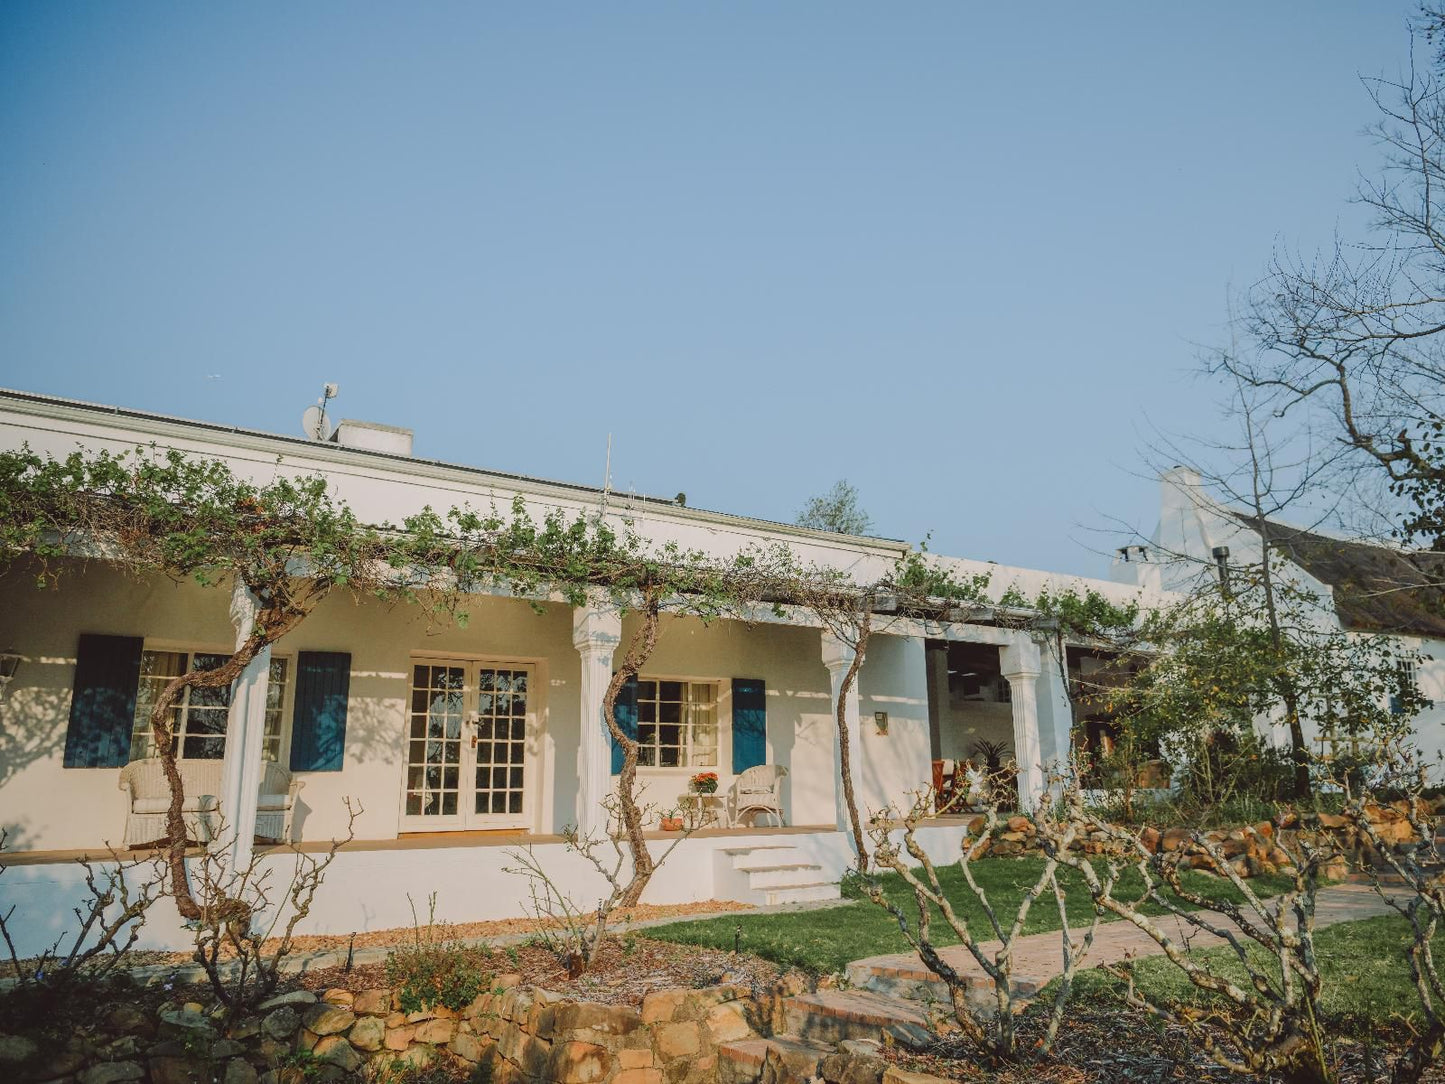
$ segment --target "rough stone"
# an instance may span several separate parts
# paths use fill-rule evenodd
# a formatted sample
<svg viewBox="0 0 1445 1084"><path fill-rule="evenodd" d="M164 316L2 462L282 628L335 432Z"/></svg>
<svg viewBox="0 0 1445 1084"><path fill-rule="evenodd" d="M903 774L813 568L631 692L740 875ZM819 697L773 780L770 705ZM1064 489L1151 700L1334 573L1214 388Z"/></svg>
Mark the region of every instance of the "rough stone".
<svg viewBox="0 0 1445 1084"><path fill-rule="evenodd" d="M411 1067L422 1069L430 1066L437 1060L437 1053L434 1047L423 1045L413 1045L403 1049L398 1056L392 1059L392 1065L400 1067Z"/></svg>
<svg viewBox="0 0 1445 1084"><path fill-rule="evenodd" d="M697 1023L673 1023L657 1030L656 1039L658 1052L667 1060L694 1055L700 1048L700 1037Z"/></svg>
<svg viewBox="0 0 1445 1084"><path fill-rule="evenodd" d="M684 990L662 990L645 995L641 1010L641 1019L644 1024L651 1024L669 1021L673 1019L677 1010L681 1005L688 992Z"/></svg>
<svg viewBox="0 0 1445 1084"><path fill-rule="evenodd" d="M352 1011L359 1015L368 1015L385 1016L390 1014L392 993L388 988L371 988L356 994L351 1005Z"/></svg>
<svg viewBox="0 0 1445 1084"><path fill-rule="evenodd" d="M295 1041L296 1049L306 1051L312 1051L321 1037L314 1032L304 1028L297 1033Z"/></svg>
<svg viewBox="0 0 1445 1084"><path fill-rule="evenodd" d="M320 995L320 1000L327 1003L351 1008L356 995L351 991L341 988L329 988Z"/></svg>
<svg viewBox="0 0 1445 1084"><path fill-rule="evenodd" d="M158 1015L161 1022L161 1033L163 1037L179 1039L184 1042L199 1044L206 1044L199 1049L207 1049L210 1042L215 1036L215 1027L212 1021L202 1013L189 1008L163 1011Z"/></svg>
<svg viewBox="0 0 1445 1084"><path fill-rule="evenodd" d="M610 1069L608 1052L605 1048L591 1044L573 1041L558 1044L554 1047L550 1058L548 1079L564 1084L591 1084L604 1078Z"/></svg>
<svg viewBox="0 0 1445 1084"><path fill-rule="evenodd" d="M306 1009L303 1018L306 1027L319 1036L331 1035L346 1031L356 1022L355 1014L348 1008L324 1002L319 1002Z"/></svg>
<svg viewBox="0 0 1445 1084"><path fill-rule="evenodd" d="M283 1006L303 1006L315 1003L318 999L313 992L305 990L294 990L272 997L258 1006L258 1010L264 1012Z"/></svg>
<svg viewBox="0 0 1445 1084"><path fill-rule="evenodd" d="M122 1004L111 1010L105 1017L105 1027L110 1030L122 1032L151 1034L154 1030L154 1020L141 1006L133 1004Z"/></svg>
<svg viewBox="0 0 1445 1084"><path fill-rule="evenodd" d="M38 1049L37 1044L27 1037L15 1035L0 1035L0 1063L12 1063L25 1061L35 1055Z"/></svg>
<svg viewBox="0 0 1445 1084"><path fill-rule="evenodd" d="M381 1049L385 1040L386 1029L381 1020L373 1016L359 1018L348 1034L349 1041L358 1049L370 1052Z"/></svg>
<svg viewBox="0 0 1445 1084"><path fill-rule="evenodd" d="M505 991L522 985L523 978L520 974L514 973L505 973L497 975L493 980L492 985L493 991Z"/></svg>
<svg viewBox="0 0 1445 1084"><path fill-rule="evenodd" d="M145 1071L139 1062L127 1060L114 1062L103 1062L92 1066L79 1076L80 1084L119 1084L123 1082L139 1080L145 1075Z"/></svg>
<svg viewBox="0 0 1445 1084"><path fill-rule="evenodd" d="M386 1049L394 1051L404 1051L409 1048L415 1033L415 1028L411 1026L388 1028L385 1033L384 1044Z"/></svg>
<svg viewBox="0 0 1445 1084"><path fill-rule="evenodd" d="M476 1036L472 1034L459 1031L452 1040L448 1048L453 1054L472 1064L479 1063L488 1045Z"/></svg>
<svg viewBox="0 0 1445 1084"><path fill-rule="evenodd" d="M887 1064L881 1058L870 1055L862 1055L840 1051L824 1059L821 1066L822 1078L830 1084L880 1084Z"/></svg>
<svg viewBox="0 0 1445 1084"><path fill-rule="evenodd" d="M557 1034L565 1034L572 1031L587 1030L608 1035L628 1035L642 1025L643 1019L637 1010L624 1006L607 1005L594 1002L572 1002L568 1001L551 1006L553 1031Z"/></svg>
<svg viewBox="0 0 1445 1084"><path fill-rule="evenodd" d="M242 1040L260 1035L261 1029L261 1021L259 1017L247 1016L233 1023L227 1030L227 1036L234 1039Z"/></svg>
<svg viewBox="0 0 1445 1084"><path fill-rule="evenodd" d="M905 1070L890 1065L884 1072L881 1084L950 1084L947 1080L927 1073Z"/></svg>
<svg viewBox="0 0 1445 1084"><path fill-rule="evenodd" d="M300 1025L300 1015L291 1004L286 1004L272 1010L262 1021L262 1030L265 1035L277 1040L285 1040L294 1034Z"/></svg>
<svg viewBox="0 0 1445 1084"><path fill-rule="evenodd" d="M612 1084L662 1084L662 1072L654 1068L636 1068L619 1071L612 1079Z"/></svg>
<svg viewBox="0 0 1445 1084"><path fill-rule="evenodd" d="M221 1039L212 1043L209 1053L211 1058L218 1059L243 1055L246 1048L242 1043L229 1039Z"/></svg>
<svg viewBox="0 0 1445 1084"><path fill-rule="evenodd" d="M335 1034L330 1034L319 1039L312 1052L317 1059L340 1068L349 1073L357 1071L363 1063L362 1057L345 1037Z"/></svg>
<svg viewBox="0 0 1445 1084"><path fill-rule="evenodd" d="M729 1042L744 1038L753 1032L746 1015L746 1002L731 1002L715 1006L708 1011L705 1020L708 1031L714 1043Z"/></svg>
<svg viewBox="0 0 1445 1084"><path fill-rule="evenodd" d="M39 1068L38 1079L47 1081L69 1076L75 1073L84 1066L86 1059L84 1055L77 1052L67 1051L62 1051L54 1054L45 1060Z"/></svg>
<svg viewBox="0 0 1445 1084"><path fill-rule="evenodd" d="M258 1075L254 1067L242 1058L237 1057L230 1060L227 1064L222 1084L258 1084Z"/></svg>
<svg viewBox="0 0 1445 1084"><path fill-rule="evenodd" d="M168 1056L151 1059L148 1064L151 1084L194 1084L198 1081L209 1076L204 1063L193 1058Z"/></svg>
<svg viewBox="0 0 1445 1084"><path fill-rule="evenodd" d="M445 1045L451 1041L456 1031L456 1022L451 1020L437 1019L424 1022L417 1026L415 1034L416 1041L432 1045Z"/></svg>
<svg viewBox="0 0 1445 1084"><path fill-rule="evenodd" d="M648 1048L639 1048L635 1049L624 1049L617 1051L617 1056L619 1067L624 1070L652 1067L654 1062L652 1051Z"/></svg>

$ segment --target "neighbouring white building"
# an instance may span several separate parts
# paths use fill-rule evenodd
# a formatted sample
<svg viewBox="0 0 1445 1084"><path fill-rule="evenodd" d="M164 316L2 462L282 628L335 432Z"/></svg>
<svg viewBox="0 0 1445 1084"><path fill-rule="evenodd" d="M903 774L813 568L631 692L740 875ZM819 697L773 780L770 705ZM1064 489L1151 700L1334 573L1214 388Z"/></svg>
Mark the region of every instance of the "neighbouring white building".
<svg viewBox="0 0 1445 1084"><path fill-rule="evenodd" d="M379 929L410 923L410 902L437 892L439 919L459 922L522 914L525 886L505 869L511 847L534 846L583 901L602 893L556 835L565 824L599 827L614 762L602 719L602 695L631 623L605 608L548 604L542 614L512 596L477 597L467 628L433 626L417 611L337 594L254 665L230 691L189 698L176 715L183 767L200 824L211 813L312 850L344 830L346 797L362 803L356 841L340 854L303 933ZM147 771L146 698L164 678L234 649L230 592L136 575L94 560L42 591L23 562L0 574L0 644L18 665L0 700L0 824L10 836L0 894L24 953L62 932L82 877L74 858L153 839L166 794ZM849 649L802 614L751 621L669 619L631 705L643 750L646 799L663 809L679 804L694 772L717 771L724 795L740 772L760 764L782 767L781 825L725 824L698 832L672 856L647 891L651 903L727 898L768 903L829 897L852 858L840 801L832 699L851 660ZM1061 666L1051 642L998 623L939 624L898 619L875 637L847 708L861 804L876 810L931 782L934 761L966 758L980 740L1000 744L1019 760L1019 790L1026 803L1041 794L1046 767L1065 758L1072 740L1068 680L1089 652L1070 647ZM508 505L520 494L533 513L598 511L600 491L412 457L410 431L347 421L324 443L16 392L0 392L0 447L51 454L151 446L224 461L236 474L263 482L281 472L321 475L364 522L395 522L425 507ZM804 558L874 581L908 548L900 542L832 534L686 507L669 500L611 494L607 514L630 520L642 535L725 556L755 542L785 541ZM962 574L991 571L991 591L1090 588L1125 603L1141 588L942 557ZM187 939L174 915L147 923L146 945L184 945ZM963 827L945 821L927 831L928 846L954 854Z"/></svg>
<svg viewBox="0 0 1445 1084"><path fill-rule="evenodd" d="M1437 780L1445 780L1445 598L1438 585L1445 580L1445 554L1340 538L1270 520L1262 525L1273 551L1287 561L1280 571L1302 590L1324 601L1317 619L1348 632L1389 635L1398 639L1408 652L1418 652L1423 661L1400 677L1413 682L1432 704L1411 720L1415 743ZM1221 503L1209 495L1196 472L1178 467L1161 476L1160 521L1150 542L1122 547L1112 565L1113 580L1144 589L1148 598L1191 589L1201 576L1216 577L1220 564L1259 567L1264 549L1260 523L1250 514ZM1329 755L1336 743L1350 739L1312 729L1305 735L1316 755ZM1277 745L1289 744L1282 725L1270 735Z"/></svg>

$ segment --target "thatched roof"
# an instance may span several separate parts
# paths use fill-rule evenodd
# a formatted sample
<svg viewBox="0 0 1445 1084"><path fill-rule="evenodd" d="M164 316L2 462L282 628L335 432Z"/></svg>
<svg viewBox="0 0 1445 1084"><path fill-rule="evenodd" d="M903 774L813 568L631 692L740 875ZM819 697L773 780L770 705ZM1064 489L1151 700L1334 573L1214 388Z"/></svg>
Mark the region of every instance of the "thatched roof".
<svg viewBox="0 0 1445 1084"><path fill-rule="evenodd" d="M1345 627L1364 631L1393 632L1445 638L1445 552L1403 550L1383 545L1335 539L1273 521L1264 521L1271 543L1312 576L1332 588L1339 620ZM1259 531L1260 518L1236 513L1238 520Z"/></svg>

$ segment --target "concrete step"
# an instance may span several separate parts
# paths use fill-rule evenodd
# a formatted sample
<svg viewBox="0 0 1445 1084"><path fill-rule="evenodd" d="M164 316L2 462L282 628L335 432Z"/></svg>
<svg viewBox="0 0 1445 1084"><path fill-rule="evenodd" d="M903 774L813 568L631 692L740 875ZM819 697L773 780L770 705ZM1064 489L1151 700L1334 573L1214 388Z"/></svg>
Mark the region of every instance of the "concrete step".
<svg viewBox="0 0 1445 1084"><path fill-rule="evenodd" d="M762 1075L765 1063L771 1057L775 1064L774 1080L806 1082L817 1078L821 1061L834 1051L834 1047L787 1036L753 1039L721 1044L717 1047L719 1084L756 1084Z"/></svg>
<svg viewBox="0 0 1445 1084"><path fill-rule="evenodd" d="M847 967L848 981L856 988L890 997L924 1002L935 1001L947 1004L951 998L947 985L935 975L913 954L891 954L855 961ZM959 958L964 950L950 948L943 950L950 963L964 973L967 981L966 999L970 1005L984 1012L993 1011L997 1004L992 981L972 961ZM1018 995L1026 1000L1034 997L1045 984L1044 980L1015 975L1013 980Z"/></svg>
<svg viewBox="0 0 1445 1084"><path fill-rule="evenodd" d="M761 890L765 906L826 901L840 899L841 893L837 884L830 882L815 882L802 884L772 887Z"/></svg>
<svg viewBox="0 0 1445 1084"><path fill-rule="evenodd" d="M795 886L801 884L814 884L823 882L823 871L821 865L800 863L785 866L749 868L746 872L749 887L759 889Z"/></svg>
<svg viewBox="0 0 1445 1084"><path fill-rule="evenodd" d="M930 1035L922 1004L867 991L826 990L790 998L784 1002L784 1019L789 1035L814 1043L834 1044L850 1039L879 1041L886 1035L911 1046L929 1041Z"/></svg>

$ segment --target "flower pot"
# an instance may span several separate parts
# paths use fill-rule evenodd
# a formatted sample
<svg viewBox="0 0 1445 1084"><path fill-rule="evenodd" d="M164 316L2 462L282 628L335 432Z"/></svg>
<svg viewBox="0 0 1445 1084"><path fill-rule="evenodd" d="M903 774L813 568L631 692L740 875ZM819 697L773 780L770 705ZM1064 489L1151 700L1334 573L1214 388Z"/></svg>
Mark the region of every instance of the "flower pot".
<svg viewBox="0 0 1445 1084"><path fill-rule="evenodd" d="M682 817L662 817L660 820L660 826L662 831L682 831L684 827L684 822Z"/></svg>

